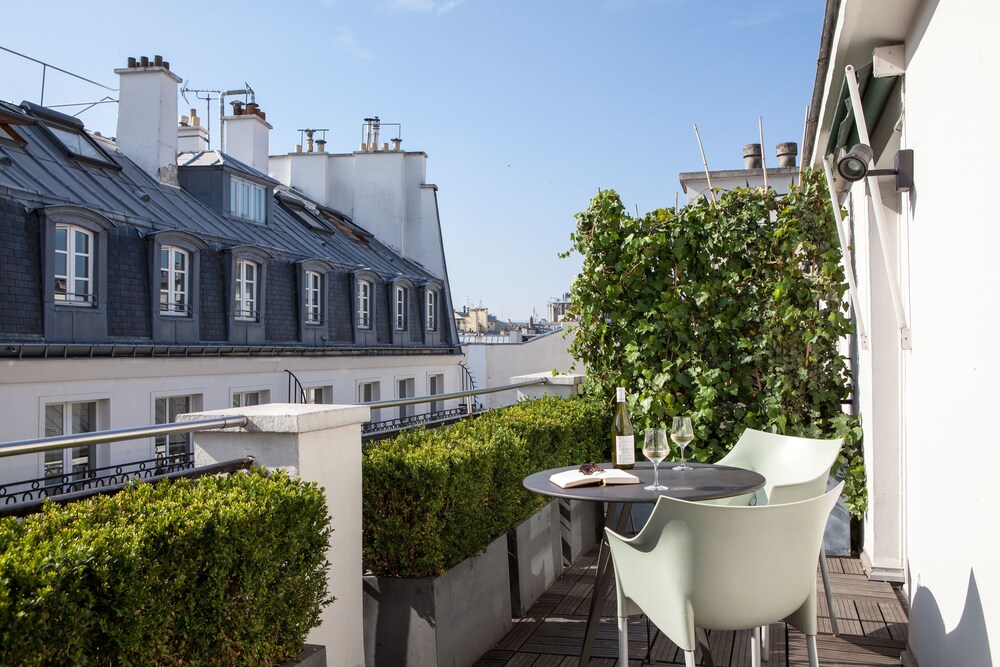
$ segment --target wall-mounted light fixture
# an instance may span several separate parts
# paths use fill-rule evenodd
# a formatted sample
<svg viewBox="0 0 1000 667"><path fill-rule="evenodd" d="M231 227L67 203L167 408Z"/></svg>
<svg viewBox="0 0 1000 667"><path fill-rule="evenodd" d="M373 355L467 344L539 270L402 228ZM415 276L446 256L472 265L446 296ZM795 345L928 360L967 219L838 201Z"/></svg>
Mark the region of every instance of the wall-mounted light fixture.
<svg viewBox="0 0 1000 667"><path fill-rule="evenodd" d="M913 149L900 149L894 156L894 169L868 169L874 157L873 149L865 144L857 144L837 162L837 173L846 180L852 182L858 181L868 176L880 176L895 175L895 187L898 192L907 192L911 190L914 184L913 175Z"/></svg>

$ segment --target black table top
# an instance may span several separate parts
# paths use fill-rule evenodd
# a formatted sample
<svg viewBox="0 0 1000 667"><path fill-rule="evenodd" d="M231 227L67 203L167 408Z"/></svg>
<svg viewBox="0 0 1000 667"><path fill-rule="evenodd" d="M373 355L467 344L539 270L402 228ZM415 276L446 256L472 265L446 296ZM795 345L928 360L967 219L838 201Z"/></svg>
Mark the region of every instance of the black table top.
<svg viewBox="0 0 1000 667"><path fill-rule="evenodd" d="M523 484L526 489L540 494L554 497L597 502L626 503L654 503L660 495L693 501L708 500L739 495L756 491L764 486L765 478L756 472L734 467L695 463L688 463L695 469L690 471L678 471L673 469L677 462L665 462L660 465L659 478L660 484L667 486L668 491L648 491L643 488L653 482L653 465L647 462L637 462L635 468L629 471L640 479L640 484L625 484L604 486L592 485L563 489L549 481L549 477L555 473L576 469L576 465L537 472L525 478ZM612 468L611 463L601 463L601 468Z"/></svg>

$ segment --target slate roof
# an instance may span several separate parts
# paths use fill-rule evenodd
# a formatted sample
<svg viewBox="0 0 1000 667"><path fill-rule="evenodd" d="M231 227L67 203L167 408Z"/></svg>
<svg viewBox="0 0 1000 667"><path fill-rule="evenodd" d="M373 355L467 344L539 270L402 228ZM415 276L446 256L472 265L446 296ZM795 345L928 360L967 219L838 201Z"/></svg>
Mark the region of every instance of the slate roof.
<svg viewBox="0 0 1000 667"><path fill-rule="evenodd" d="M38 120L47 115L83 127L76 119L26 103L20 107L0 101L0 195L10 196L31 208L67 203L98 211L114 222L126 222L145 232L183 229L221 247L251 245L294 260L321 259L347 271L370 269L388 281L401 276L420 284L433 281L444 282L416 263L403 258L339 212L318 205L303 194L286 187L232 157L216 151L179 156L180 168L223 167L255 176L275 188L275 199L266 225L231 218L213 210L179 187L162 184L125 157L111 140L87 133L104 151L114 166L100 166L94 162L68 157L66 149L56 143ZM5 124L25 141L14 141L3 129Z"/></svg>

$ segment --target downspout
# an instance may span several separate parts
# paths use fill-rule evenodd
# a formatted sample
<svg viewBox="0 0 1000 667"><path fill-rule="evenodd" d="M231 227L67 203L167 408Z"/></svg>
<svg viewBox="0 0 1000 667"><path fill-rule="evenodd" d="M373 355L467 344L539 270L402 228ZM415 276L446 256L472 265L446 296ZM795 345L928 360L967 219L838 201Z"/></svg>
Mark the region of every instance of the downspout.
<svg viewBox="0 0 1000 667"><path fill-rule="evenodd" d="M255 103L255 98L254 91L245 82L245 88L222 91L219 96L220 108L219 135L219 151L222 152L225 150L225 126L224 122L225 114L225 97L232 95L249 95L249 99L250 103Z"/></svg>
<svg viewBox="0 0 1000 667"><path fill-rule="evenodd" d="M812 161L813 145L818 131L819 114L830 62L830 55L836 23L836 17L839 12L841 0L827 0L822 27L820 46L817 61L817 71L805 131L805 136L802 148L801 164L806 164Z"/></svg>

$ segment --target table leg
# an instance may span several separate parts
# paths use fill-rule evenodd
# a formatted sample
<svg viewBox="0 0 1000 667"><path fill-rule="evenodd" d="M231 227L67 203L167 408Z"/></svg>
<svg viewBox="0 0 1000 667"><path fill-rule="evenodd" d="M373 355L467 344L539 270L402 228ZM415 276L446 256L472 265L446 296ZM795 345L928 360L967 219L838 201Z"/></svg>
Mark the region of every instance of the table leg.
<svg viewBox="0 0 1000 667"><path fill-rule="evenodd" d="M588 667L592 649L600 619L600 612L611 577L609 570L610 557L610 549L607 545L607 541L602 530L602 535L598 558L597 569L587 622L585 636L579 663L580 667ZM622 535L627 524L631 511L631 503L609 503L605 521L614 520L616 512L618 517L611 529Z"/></svg>

